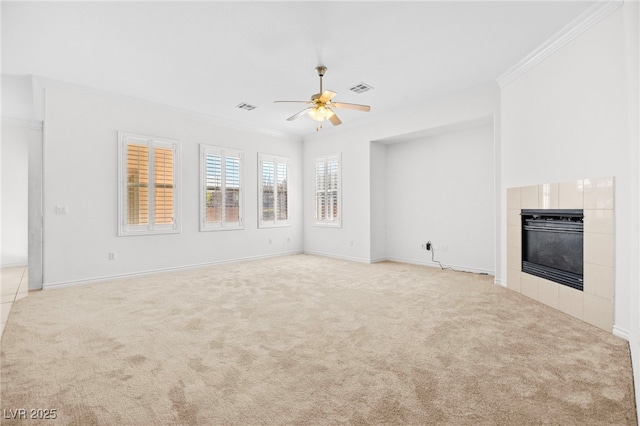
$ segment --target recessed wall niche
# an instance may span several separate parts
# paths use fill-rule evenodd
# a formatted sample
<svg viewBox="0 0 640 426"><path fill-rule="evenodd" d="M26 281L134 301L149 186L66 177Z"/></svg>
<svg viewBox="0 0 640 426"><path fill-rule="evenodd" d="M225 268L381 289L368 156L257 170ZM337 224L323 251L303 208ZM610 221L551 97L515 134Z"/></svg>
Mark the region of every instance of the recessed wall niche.
<svg viewBox="0 0 640 426"><path fill-rule="evenodd" d="M606 177L565 182L549 183L507 189L507 287L524 295L607 331L611 333L613 325L614 251L614 177ZM522 238L521 215L522 209L582 209L584 213L584 251L583 292L552 281L522 272Z"/></svg>

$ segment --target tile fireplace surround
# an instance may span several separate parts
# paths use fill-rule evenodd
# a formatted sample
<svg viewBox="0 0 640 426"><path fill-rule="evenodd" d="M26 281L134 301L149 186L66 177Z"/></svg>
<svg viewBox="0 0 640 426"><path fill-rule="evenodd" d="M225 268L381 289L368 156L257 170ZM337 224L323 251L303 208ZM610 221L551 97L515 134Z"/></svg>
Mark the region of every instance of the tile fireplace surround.
<svg viewBox="0 0 640 426"><path fill-rule="evenodd" d="M552 183L507 189L507 287L526 296L607 331L611 333L613 325L614 251L614 177L585 179L568 182ZM584 209L584 292L545 279L521 272L522 242L520 217L521 209Z"/></svg>

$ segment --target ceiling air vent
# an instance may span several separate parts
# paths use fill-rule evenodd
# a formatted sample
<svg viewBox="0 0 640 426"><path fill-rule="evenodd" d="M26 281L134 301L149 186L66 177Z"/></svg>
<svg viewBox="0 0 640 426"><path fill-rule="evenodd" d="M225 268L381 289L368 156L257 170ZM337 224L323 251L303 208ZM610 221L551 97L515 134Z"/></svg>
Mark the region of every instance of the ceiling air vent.
<svg viewBox="0 0 640 426"><path fill-rule="evenodd" d="M352 91L359 94L362 93L369 91L373 89L374 88L365 83L360 83L348 88Z"/></svg>
<svg viewBox="0 0 640 426"><path fill-rule="evenodd" d="M253 110L257 108L258 107L244 102L236 106L237 108L249 111Z"/></svg>

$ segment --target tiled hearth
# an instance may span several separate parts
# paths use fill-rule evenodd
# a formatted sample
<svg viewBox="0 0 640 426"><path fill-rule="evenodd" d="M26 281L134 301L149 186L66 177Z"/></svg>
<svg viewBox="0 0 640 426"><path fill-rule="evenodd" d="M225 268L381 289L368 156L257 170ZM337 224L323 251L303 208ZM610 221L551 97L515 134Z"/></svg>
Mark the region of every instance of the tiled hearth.
<svg viewBox="0 0 640 426"><path fill-rule="evenodd" d="M614 254L614 177L608 177L565 182L544 184L507 189L507 287L524 295L605 330L611 332L613 324ZM584 292L545 279L521 272L521 228L520 215L521 209L584 209Z"/></svg>

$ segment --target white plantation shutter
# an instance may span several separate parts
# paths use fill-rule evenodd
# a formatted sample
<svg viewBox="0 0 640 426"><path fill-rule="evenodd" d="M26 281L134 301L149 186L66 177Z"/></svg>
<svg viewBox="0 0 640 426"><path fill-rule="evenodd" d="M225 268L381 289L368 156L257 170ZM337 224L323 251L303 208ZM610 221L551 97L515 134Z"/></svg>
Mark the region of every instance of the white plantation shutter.
<svg viewBox="0 0 640 426"><path fill-rule="evenodd" d="M341 180L340 173L340 154L321 158L316 161L315 174L315 203L316 201L315 216L316 224L337 226L341 226L341 207L340 184Z"/></svg>
<svg viewBox="0 0 640 426"><path fill-rule="evenodd" d="M288 208L289 186L288 182L289 176L289 158L280 157L259 153L258 158L258 173L259 181L258 186L259 190L258 199L259 213L258 211L259 223L259 227L289 226L289 212Z"/></svg>
<svg viewBox="0 0 640 426"><path fill-rule="evenodd" d="M273 162L262 160L262 183L261 187L262 191L262 195L261 199L262 205L262 213L261 215L263 223L275 220L275 207L274 184L275 180L274 175L274 166Z"/></svg>
<svg viewBox="0 0 640 426"><path fill-rule="evenodd" d="M174 223L174 212L175 208L174 199L174 152L173 147L160 143L154 143L154 154L153 158L154 168L154 201L155 223L160 224L169 225Z"/></svg>
<svg viewBox="0 0 640 426"><path fill-rule="evenodd" d="M276 162L276 180L275 184L277 192L276 205L277 207L276 220L288 220L288 163Z"/></svg>
<svg viewBox="0 0 640 426"><path fill-rule="evenodd" d="M325 204L326 196L326 161L316 161L315 173L316 187L315 189L316 193L316 213L315 218L317 222L325 221L326 216L325 212L326 202Z"/></svg>
<svg viewBox="0 0 640 426"><path fill-rule="evenodd" d="M203 203L205 222L210 223L220 223L222 220L222 156L210 153L204 153L205 172L205 203Z"/></svg>
<svg viewBox="0 0 640 426"><path fill-rule="evenodd" d="M123 132L119 132L119 217L118 234L122 236L127 235L141 235L153 233L179 232L178 223L177 189L179 141L151 137Z"/></svg>
<svg viewBox="0 0 640 426"><path fill-rule="evenodd" d="M231 229L243 229L242 155L241 151L201 144L200 148L201 152L201 231Z"/></svg>
<svg viewBox="0 0 640 426"><path fill-rule="evenodd" d="M126 172L127 198L126 203L127 209L126 226L139 225L148 225L149 215L149 147L147 141L131 139L125 144L126 156Z"/></svg>
<svg viewBox="0 0 640 426"><path fill-rule="evenodd" d="M327 173L326 180L326 199L327 207L325 212L327 221L336 221L339 217L339 208L338 204L339 196L338 189L339 191L338 182L338 164L337 160L327 160L326 173Z"/></svg>
<svg viewBox="0 0 640 426"><path fill-rule="evenodd" d="M241 219L240 212L240 160L239 156L228 156L225 160L225 198L224 202L225 210L224 219L226 223L240 223Z"/></svg>

